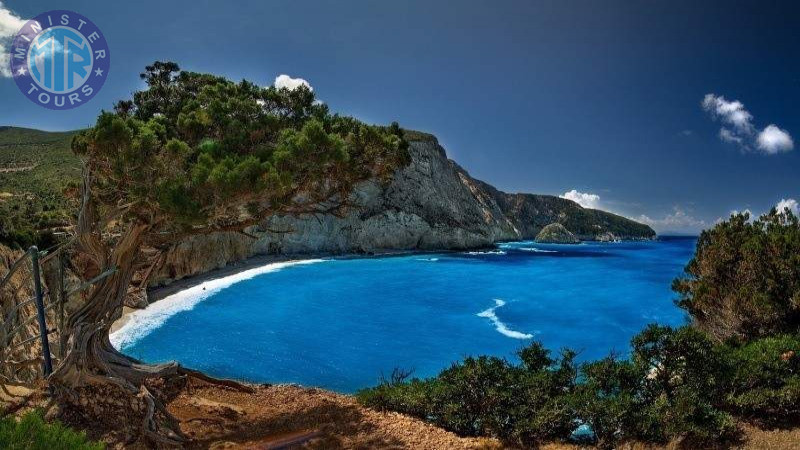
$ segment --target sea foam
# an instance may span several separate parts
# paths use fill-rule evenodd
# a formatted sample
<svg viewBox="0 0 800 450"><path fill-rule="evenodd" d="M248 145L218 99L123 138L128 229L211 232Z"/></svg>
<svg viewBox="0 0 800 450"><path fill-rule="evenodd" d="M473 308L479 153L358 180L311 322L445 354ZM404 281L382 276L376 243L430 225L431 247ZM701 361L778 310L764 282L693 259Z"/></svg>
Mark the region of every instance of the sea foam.
<svg viewBox="0 0 800 450"><path fill-rule="evenodd" d="M122 349L133 344L164 324L171 317L180 312L191 310L203 300L236 283L253 278L259 275L277 271L290 266L302 265L322 262L327 260L319 259L278 262L246 270L221 278L209 280L166 297L149 305L144 309L131 312L123 326L110 334L110 341L115 348Z"/></svg>
<svg viewBox="0 0 800 450"><path fill-rule="evenodd" d="M507 325L500 320L494 311L507 303L500 299L495 299L495 306L477 314L477 316L489 319L494 325L498 332L508 337L518 339L530 339L535 336L532 334L524 333L510 329Z"/></svg>

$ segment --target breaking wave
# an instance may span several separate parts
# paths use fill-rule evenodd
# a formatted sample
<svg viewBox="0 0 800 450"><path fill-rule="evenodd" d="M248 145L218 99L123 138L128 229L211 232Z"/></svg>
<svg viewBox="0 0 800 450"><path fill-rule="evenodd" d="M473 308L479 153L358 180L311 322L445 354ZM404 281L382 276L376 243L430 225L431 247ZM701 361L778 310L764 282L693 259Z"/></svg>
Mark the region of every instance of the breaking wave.
<svg viewBox="0 0 800 450"><path fill-rule="evenodd" d="M530 339L535 336L532 334L524 333L510 329L507 325L500 320L494 311L507 303L500 299L495 299L495 306L477 314L478 317L488 318L494 325L498 332L508 337L516 339Z"/></svg>

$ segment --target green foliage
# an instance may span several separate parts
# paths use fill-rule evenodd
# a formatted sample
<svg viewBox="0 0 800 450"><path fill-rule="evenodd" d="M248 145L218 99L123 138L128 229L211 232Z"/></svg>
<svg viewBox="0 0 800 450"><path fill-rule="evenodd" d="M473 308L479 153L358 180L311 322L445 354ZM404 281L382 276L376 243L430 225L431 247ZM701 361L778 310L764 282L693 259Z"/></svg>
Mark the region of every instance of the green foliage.
<svg viewBox="0 0 800 450"><path fill-rule="evenodd" d="M698 445L733 438L736 430L733 418L723 410L723 389L729 368L719 350L705 334L691 327L674 328L650 325L632 340L633 351L632 360L640 374L646 374L642 382L641 396L644 406L644 420L638 434L648 440L664 442L676 437L681 437Z"/></svg>
<svg viewBox="0 0 800 450"><path fill-rule="evenodd" d="M74 201L64 192L77 186L80 175L80 161L70 152L69 145L73 133L54 133L11 127L0 127L0 243L13 247L24 248L34 244L46 249L54 243L52 232L69 225L74 209Z"/></svg>
<svg viewBox="0 0 800 450"><path fill-rule="evenodd" d="M600 448L613 448L619 442L636 438L643 434L640 430L652 428L644 411L645 402L641 392L642 382L646 375L632 362L610 356L602 360L581 365L581 382L577 387L574 399L577 419L591 427Z"/></svg>
<svg viewBox="0 0 800 450"><path fill-rule="evenodd" d="M782 333L796 333L800 328L800 222L789 210L781 212L774 210L751 223L748 214L738 214L701 234L694 257L685 268L686 276L673 282L673 289L681 295L678 305L690 313L697 326L721 341L731 338L748 339Z"/></svg>
<svg viewBox="0 0 800 450"><path fill-rule="evenodd" d="M595 209L582 208L574 205L561 205L560 211L565 211L562 223L568 230L577 235L584 235L593 236L597 234L597 225L601 226L603 230L607 230L619 237L623 237L628 236L646 238L654 238L656 234L649 226L615 214ZM553 199L553 204L559 201ZM559 199L565 202L567 200Z"/></svg>
<svg viewBox="0 0 800 450"><path fill-rule="evenodd" d="M732 411L736 411L745 417L759 421L769 425L780 425L797 422L800 417L800 336L781 335L761 339L742 345L729 344L723 347L733 371L728 392L728 402Z"/></svg>
<svg viewBox="0 0 800 450"><path fill-rule="evenodd" d="M435 378L426 380L413 379L408 383L397 377L374 388L360 391L357 395L362 403L380 409L391 409L429 420L442 427L463 435L476 436L489 435L518 445L531 446L546 440L567 438L574 428L573 417L569 395L574 387L576 371L573 361L575 354L566 350L560 358L552 359L547 351L537 342L519 352L521 364L513 364L503 359L491 357L468 358L445 370Z"/></svg>
<svg viewBox="0 0 800 450"><path fill-rule="evenodd" d="M633 339L631 357L625 360L610 357L576 367L573 352L563 351L560 359L552 359L540 343L534 343L520 351L518 365L496 357L468 358L430 379L405 381L405 377L393 376L391 380L357 394L359 401L368 406L411 414L463 435L497 437L509 444L529 447L545 441L569 439L580 423L589 425L600 448L614 448L627 441L663 443L678 439L691 446L699 448L736 439L737 427L733 414L739 405L730 402L729 391L734 384L745 390L742 375L735 375L734 364L746 365L732 358L730 348L716 345L701 332L690 327L673 328L651 325ZM782 371L779 386L790 385ZM774 349L791 347L790 343L783 342ZM759 361L750 361L758 367L764 367ZM764 382L764 377L756 373L755 378ZM743 353L740 358L751 358Z"/></svg>
<svg viewBox="0 0 800 450"><path fill-rule="evenodd" d="M7 450L101 450L106 447L102 444L88 441L84 433L74 431L57 422L49 424L44 421L40 412L35 411L25 414L18 422L12 415L0 419L0 448Z"/></svg>
<svg viewBox="0 0 800 450"><path fill-rule="evenodd" d="M139 216L151 223L153 215L167 214L169 224L198 225L214 219L234 224L241 212L236 205L247 204L246 211L277 211L302 199L309 204L319 204L335 197L345 199L354 183L369 178L383 178L408 162L407 144L399 126L381 127L366 125L352 118L330 114L326 105L317 103L311 90L303 86L293 90L259 87L247 81L236 83L218 76L182 71L173 62L155 62L142 75L148 89L134 94L132 101L118 102L114 113L103 112L94 127L73 139L73 151L86 157L94 178L93 192L99 203L111 206L122 204L131 205L128 216Z"/></svg>
<svg viewBox="0 0 800 450"><path fill-rule="evenodd" d="M675 439L699 448L734 439L737 434L736 423L726 403L724 394L731 366L723 350L702 333L690 327L674 328L650 325L632 340L632 353L629 360L620 360L613 357L581 365L581 382L576 390L575 402L578 420L591 426L600 448L614 448L621 442L633 440L662 443Z"/></svg>

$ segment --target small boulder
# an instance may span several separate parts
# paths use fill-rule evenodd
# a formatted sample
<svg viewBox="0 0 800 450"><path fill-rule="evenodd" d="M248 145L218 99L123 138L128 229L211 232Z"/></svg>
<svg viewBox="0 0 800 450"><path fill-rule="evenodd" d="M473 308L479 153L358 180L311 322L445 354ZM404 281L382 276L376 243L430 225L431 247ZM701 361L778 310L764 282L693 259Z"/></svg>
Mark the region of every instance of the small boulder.
<svg viewBox="0 0 800 450"><path fill-rule="evenodd" d="M147 299L147 295L146 290L142 289L132 288L127 293L124 299L124 306L135 309L142 309L146 308L149 304Z"/></svg>
<svg viewBox="0 0 800 450"><path fill-rule="evenodd" d="M614 242L618 241L617 237L612 233L608 231L602 233L597 235L595 239L600 242Z"/></svg>
<svg viewBox="0 0 800 450"><path fill-rule="evenodd" d="M573 233L568 230L560 223L551 223L543 228L538 234L535 239L536 242L543 243L571 244L575 244L580 242L578 238Z"/></svg>

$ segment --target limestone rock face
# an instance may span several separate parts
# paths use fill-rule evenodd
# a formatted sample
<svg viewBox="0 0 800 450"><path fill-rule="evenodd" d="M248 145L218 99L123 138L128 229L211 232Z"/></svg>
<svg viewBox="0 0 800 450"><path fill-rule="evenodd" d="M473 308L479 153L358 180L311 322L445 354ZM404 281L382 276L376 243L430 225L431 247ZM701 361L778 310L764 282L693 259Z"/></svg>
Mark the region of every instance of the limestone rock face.
<svg viewBox="0 0 800 450"><path fill-rule="evenodd" d="M558 197L527 194L506 194L485 183L473 178L455 162L447 158L445 151L433 136L425 135L410 142L411 163L396 172L388 183L369 181L359 184L352 194L351 203L357 205L341 217L333 215L301 216L275 215L258 226L247 229L246 233L224 232L192 237L179 243L165 255L163 263L150 280L150 286L165 284L177 279L206 272L255 255L292 255L366 253L409 250L457 250L490 246L497 241L532 239L548 224L558 222L581 239L592 240L603 233L610 232L624 239L652 238L655 233L647 226L601 211L584 209L575 203Z"/></svg>
<svg viewBox="0 0 800 450"><path fill-rule="evenodd" d="M192 236L176 244L171 250L166 253L158 270L150 279L150 286L166 284L174 280L205 273L212 270L225 267L229 263L242 260L257 254L252 238L242 233L228 232L218 232L204 235Z"/></svg>
<svg viewBox="0 0 800 450"><path fill-rule="evenodd" d="M573 244L579 243L580 241L573 233L568 230L560 223L551 223L542 229L535 238L536 242L544 243Z"/></svg>

